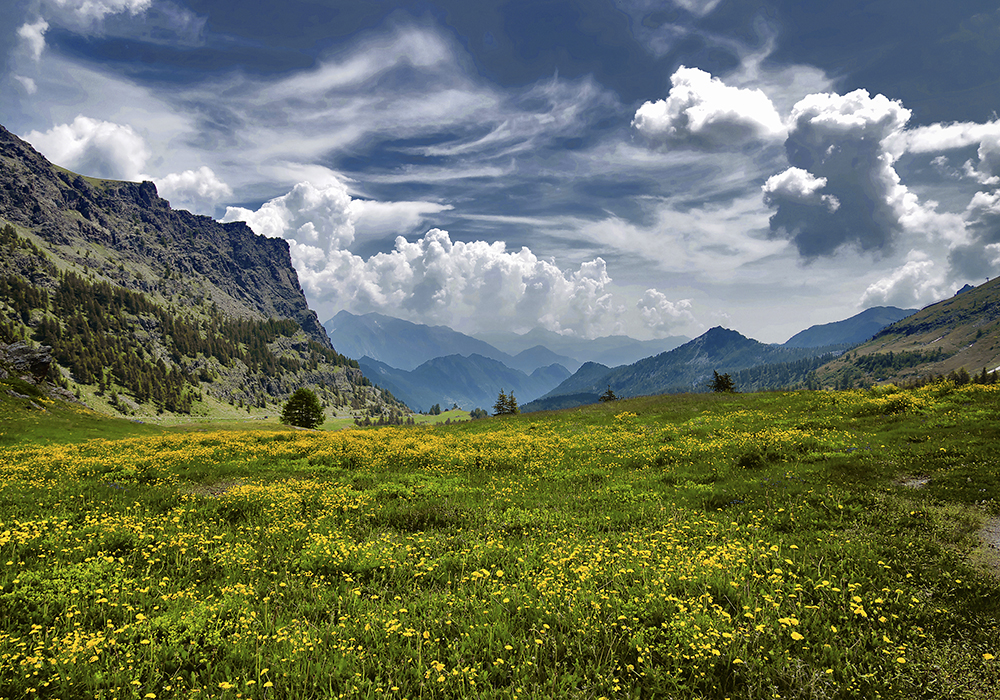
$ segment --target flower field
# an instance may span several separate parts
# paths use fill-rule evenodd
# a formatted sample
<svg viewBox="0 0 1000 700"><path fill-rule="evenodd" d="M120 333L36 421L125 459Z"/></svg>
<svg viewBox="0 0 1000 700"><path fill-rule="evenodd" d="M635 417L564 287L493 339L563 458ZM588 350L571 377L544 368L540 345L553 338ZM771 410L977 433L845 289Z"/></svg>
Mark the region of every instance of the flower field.
<svg viewBox="0 0 1000 700"><path fill-rule="evenodd" d="M973 563L979 526L1000 514L1000 390L943 383L919 389L645 398L567 411L440 426L354 430L170 432L111 440L18 443L12 423L0 448L0 698L655 698L1000 698L1000 578ZM911 476L927 484L918 490L900 484Z"/></svg>

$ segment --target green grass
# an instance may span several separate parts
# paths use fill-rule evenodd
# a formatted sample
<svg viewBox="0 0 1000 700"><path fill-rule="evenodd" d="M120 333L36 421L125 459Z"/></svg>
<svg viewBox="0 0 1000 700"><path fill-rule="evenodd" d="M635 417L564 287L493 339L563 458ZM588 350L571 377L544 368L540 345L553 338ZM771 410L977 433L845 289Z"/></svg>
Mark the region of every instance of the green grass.
<svg viewBox="0 0 1000 700"><path fill-rule="evenodd" d="M53 409L40 416L0 397L0 434L22 436L0 447L0 698L41 697L560 698L998 698L1000 693L1000 580L976 553L983 521L1000 516L997 445L1000 390L943 385L907 392L891 390L653 397L563 411L440 425L339 431L241 430L238 422L210 432L197 425L126 438L120 421L101 430ZM42 428L45 421L62 422L56 434Z"/></svg>

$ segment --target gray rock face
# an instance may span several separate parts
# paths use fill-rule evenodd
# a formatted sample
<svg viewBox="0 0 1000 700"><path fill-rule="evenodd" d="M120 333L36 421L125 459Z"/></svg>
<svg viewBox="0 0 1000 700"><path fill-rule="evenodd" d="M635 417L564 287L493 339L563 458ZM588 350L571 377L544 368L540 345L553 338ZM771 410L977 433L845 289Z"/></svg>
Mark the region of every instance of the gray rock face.
<svg viewBox="0 0 1000 700"><path fill-rule="evenodd" d="M0 362L7 366L13 373L23 380L38 385L45 381L52 363L51 348L47 346L34 348L20 341L9 345L0 344Z"/></svg>
<svg viewBox="0 0 1000 700"><path fill-rule="evenodd" d="M167 201L159 197L154 184L98 180L77 175L52 165L30 145L0 126L0 218L33 232L65 260L86 266L130 289L177 300L180 304L205 300L214 302L226 315L250 319L293 318L311 338L329 348L330 342L315 313L309 308L291 260L287 241L257 236L242 222L222 224L208 217L172 209Z"/></svg>

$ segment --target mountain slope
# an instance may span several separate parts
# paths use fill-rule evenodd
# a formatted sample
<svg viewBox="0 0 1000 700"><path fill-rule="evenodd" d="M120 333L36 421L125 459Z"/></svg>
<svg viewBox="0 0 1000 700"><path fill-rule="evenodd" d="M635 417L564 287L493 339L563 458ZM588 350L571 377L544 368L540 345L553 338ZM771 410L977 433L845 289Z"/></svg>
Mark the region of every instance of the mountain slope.
<svg viewBox="0 0 1000 700"><path fill-rule="evenodd" d="M257 236L242 223L224 224L184 211L175 211L157 195L154 185L91 179L57 168L19 138L0 128L0 341L29 339L49 346L58 365L51 378L86 395L93 406L138 415L166 411L186 413L203 411L212 401L250 407L280 402L298 386L315 386L330 405L393 409L393 401L370 386L354 362L334 351L302 292L285 241Z"/></svg>
<svg viewBox="0 0 1000 700"><path fill-rule="evenodd" d="M745 337L734 331L716 326L698 338L675 349L631 364L602 371L600 365L586 364L575 374L546 395L537 403L538 407L551 405L547 400L563 396L576 395L585 403L590 396L595 401L609 386L618 397L625 397L694 391L705 391L714 371L729 373L764 365L784 365L783 374L796 373L796 382L804 380L805 374L822 364L819 360L795 364L834 350L833 348L809 349L785 348L765 344ZM529 405L526 410L533 410L536 405Z"/></svg>
<svg viewBox="0 0 1000 700"><path fill-rule="evenodd" d="M537 369L529 376L494 359L474 354L468 356L452 355L433 358L411 371L395 369L387 364L365 357L359 360L362 371L370 378L414 410L426 410L435 403L446 407L456 404L468 410L478 407L488 409L493 406L501 389L516 396L519 402L529 401L545 393L569 376L569 371L558 365Z"/></svg>
<svg viewBox="0 0 1000 700"><path fill-rule="evenodd" d="M948 374L964 368L970 373L980 372L984 368L992 371L1000 366L1000 278L976 287L967 287L951 298L932 305L882 330L872 339L819 369L817 375L824 386L839 387L861 386L876 382L906 383Z"/></svg>
<svg viewBox="0 0 1000 700"><path fill-rule="evenodd" d="M431 359L456 354L465 356L476 354L496 360L512 368L518 364L512 356L499 350L485 342L443 326L427 326L376 313L357 315L342 311L326 322L324 326L332 342L343 352L353 357L368 357L398 369L412 370Z"/></svg>
<svg viewBox="0 0 1000 700"><path fill-rule="evenodd" d="M872 307L850 318L836 322L813 326L798 333L784 343L783 347L801 348L816 347L841 344L856 344L866 342L885 327L917 312L916 309L900 309L896 307Z"/></svg>

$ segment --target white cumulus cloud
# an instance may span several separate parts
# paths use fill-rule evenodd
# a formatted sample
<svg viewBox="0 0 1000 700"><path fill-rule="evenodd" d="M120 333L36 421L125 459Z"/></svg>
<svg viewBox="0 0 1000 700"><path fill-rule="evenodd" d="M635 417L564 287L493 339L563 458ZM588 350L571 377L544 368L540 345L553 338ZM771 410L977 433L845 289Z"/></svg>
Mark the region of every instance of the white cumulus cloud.
<svg viewBox="0 0 1000 700"><path fill-rule="evenodd" d="M861 305L865 307L884 305L889 305L905 308L921 307L939 300L947 295L945 274L928 255L920 251L911 251L904 264L889 275L871 284L861 297Z"/></svg>
<svg viewBox="0 0 1000 700"><path fill-rule="evenodd" d="M129 126L78 115L71 124L58 125L45 132L32 131L24 137L53 163L85 175L102 178L137 181L150 178L143 174L150 152L145 140Z"/></svg>
<svg viewBox="0 0 1000 700"><path fill-rule="evenodd" d="M635 129L654 143L662 143L668 146L719 149L739 149L749 141L780 139L786 132L780 116L768 97L760 89L743 89L729 86L705 71L681 66L671 77L672 87L666 99L643 104L637 111L632 123Z"/></svg>
<svg viewBox="0 0 1000 700"><path fill-rule="evenodd" d="M364 259L345 250L332 251L321 260L314 249L301 250L293 243L292 256L311 302L331 315L343 308L358 313L377 311L426 323L441 323L470 331L504 328L525 331L536 325L558 332L590 337L616 329L616 315L609 287L611 279L601 258L582 264L576 271L565 273L552 263L538 259L527 247L510 253L503 242L453 242L447 232L434 228L413 243L399 236L393 250Z"/></svg>
<svg viewBox="0 0 1000 700"><path fill-rule="evenodd" d="M664 294L656 289L651 288L646 290L636 305L647 328L651 330L655 336L665 337L680 326L684 326L697 323L692 312L692 299L682 299L676 302L672 301Z"/></svg>
<svg viewBox="0 0 1000 700"><path fill-rule="evenodd" d="M160 196L169 201L174 208L182 208L201 213L211 213L214 205L224 198L232 196L233 190L216 175L212 169L202 165L198 170L186 170L180 173L172 173L154 180Z"/></svg>
<svg viewBox="0 0 1000 700"><path fill-rule="evenodd" d="M816 177L807 171L800 168L792 167L769 178L762 187L765 203L769 205L773 202L797 202L803 204L823 204L832 212L839 208L839 201L832 195L819 193L827 184L827 177Z"/></svg>
<svg viewBox="0 0 1000 700"><path fill-rule="evenodd" d="M257 234L289 240L292 260L311 304L324 316L345 309L358 313L376 311L425 323L441 323L471 331L503 327L526 331L537 324L552 331L589 337L620 330L620 310L613 303L606 263L600 257L584 263L567 273L551 262L540 259L526 247L509 252L504 242L452 241L448 232L435 228L413 241L397 235L393 250L364 258L346 249L354 239L356 222L372 215L414 221L426 214L446 208L434 203L422 208L408 202L395 213L390 203L376 204L352 200L344 186L334 182L321 188L302 182L289 193L266 202L258 210L230 207L222 221L245 221Z"/></svg>
<svg viewBox="0 0 1000 700"><path fill-rule="evenodd" d="M903 232L913 231L929 235L939 227L954 228L957 218L936 214L934 202L923 203L902 184L894 166L897 155L892 143L898 142L911 113L898 102L881 95L871 96L863 89L843 95L827 93L809 95L798 102L792 109L788 136L785 143L786 153L791 168L769 179L763 188L765 203L774 210L769 223L773 236L792 240L802 257L811 258L831 254L844 245L880 254L891 250Z"/></svg>
<svg viewBox="0 0 1000 700"><path fill-rule="evenodd" d="M274 238L282 238L319 249L325 252L345 248L353 242L355 234L354 224L356 215L351 206L352 200L345 187L341 182L333 181L319 188L308 181L299 183L288 193L265 203L256 211L238 207L228 207L223 222L243 220L258 234Z"/></svg>

